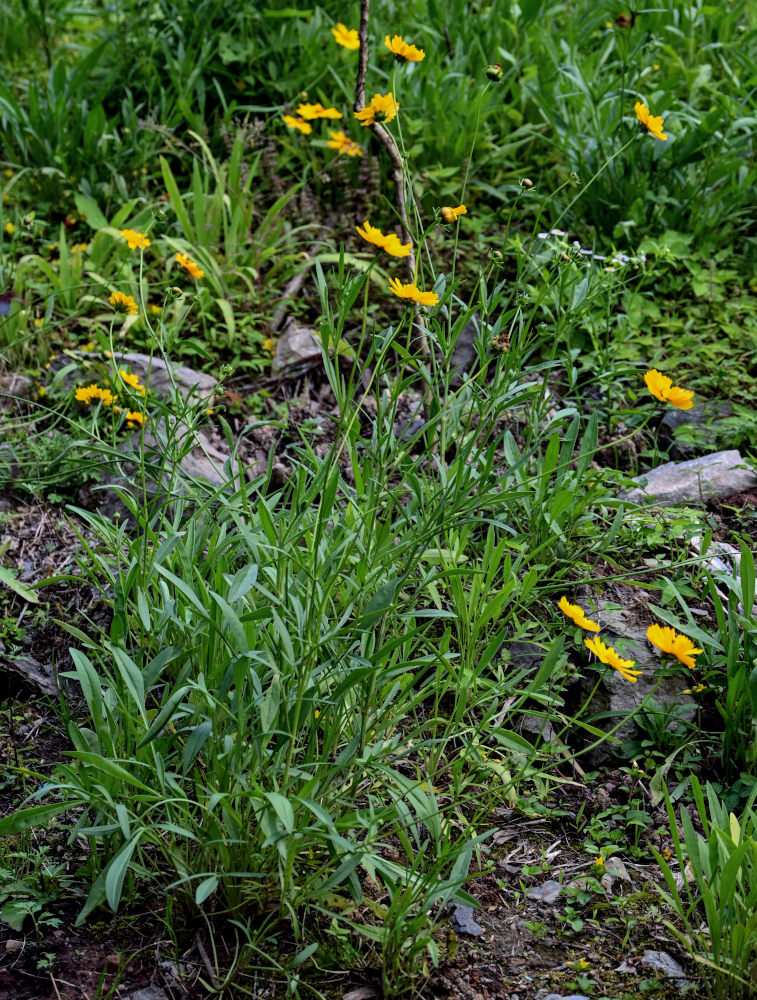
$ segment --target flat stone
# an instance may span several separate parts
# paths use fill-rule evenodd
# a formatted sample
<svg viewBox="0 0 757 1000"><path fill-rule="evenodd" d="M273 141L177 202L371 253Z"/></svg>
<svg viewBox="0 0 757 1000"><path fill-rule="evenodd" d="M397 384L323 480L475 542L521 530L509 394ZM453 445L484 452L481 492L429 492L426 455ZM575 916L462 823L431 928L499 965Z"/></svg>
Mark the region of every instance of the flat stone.
<svg viewBox="0 0 757 1000"><path fill-rule="evenodd" d="M138 353L117 353L110 359L101 354L75 351L64 351L51 361L51 374L68 369L62 377L61 388L70 389L75 385L91 380L91 372L94 361L99 368L104 365L128 369L155 395L166 400L172 399L175 390L183 400L193 395L199 398L208 398L214 394L219 380L214 376L179 364L165 362L161 357Z"/></svg>
<svg viewBox="0 0 757 1000"><path fill-rule="evenodd" d="M698 451L710 449L715 446L719 436L718 422L733 415L733 407L729 402L707 401L701 405L686 411L672 408L666 412L659 425L659 439L661 447L667 449L672 459L678 461L690 458ZM720 430L721 442L726 443L723 439L721 425Z"/></svg>
<svg viewBox="0 0 757 1000"><path fill-rule="evenodd" d="M168 996L161 988L154 986L149 986L127 996L123 1000L169 1000Z"/></svg>
<svg viewBox="0 0 757 1000"><path fill-rule="evenodd" d="M689 986L689 982L686 978L685 973L681 965L666 952L660 951L648 950L643 955L641 959L641 964L646 967L663 974L668 978L675 981L679 987Z"/></svg>
<svg viewBox="0 0 757 1000"><path fill-rule="evenodd" d="M477 937L483 934L483 928L475 921L473 908L463 904L457 904L450 920L450 925L456 933Z"/></svg>
<svg viewBox="0 0 757 1000"><path fill-rule="evenodd" d="M561 884L555 880L547 880L542 885L531 888L527 894L528 899L548 905L552 905L556 902L560 895L562 890Z"/></svg>
<svg viewBox="0 0 757 1000"><path fill-rule="evenodd" d="M669 462L647 472L644 477L646 485L629 490L622 498L639 504L648 499L661 506L702 503L748 490L757 485L757 476L750 468L744 467L744 460L737 449L713 453L683 462Z"/></svg>
<svg viewBox="0 0 757 1000"><path fill-rule="evenodd" d="M310 328L300 326L290 317L277 341L272 364L272 373L278 373L290 368L305 364L309 365L321 360L322 356L320 341Z"/></svg>

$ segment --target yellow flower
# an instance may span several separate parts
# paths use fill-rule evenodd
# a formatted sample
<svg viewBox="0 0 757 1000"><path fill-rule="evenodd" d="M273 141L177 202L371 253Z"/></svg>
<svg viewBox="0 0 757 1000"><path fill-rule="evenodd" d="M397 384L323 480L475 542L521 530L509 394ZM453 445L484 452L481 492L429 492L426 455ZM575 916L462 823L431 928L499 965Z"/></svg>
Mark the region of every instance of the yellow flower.
<svg viewBox="0 0 757 1000"><path fill-rule="evenodd" d="M337 119L342 117L342 113L332 107L326 108L320 103L311 104L303 103L297 106L297 114L303 119L308 120L320 119L324 118L331 119Z"/></svg>
<svg viewBox="0 0 757 1000"><path fill-rule="evenodd" d="M329 131L331 138L327 143L329 147L337 150L340 154L343 153L349 156L363 156L363 151L361 147L342 131Z"/></svg>
<svg viewBox="0 0 757 1000"><path fill-rule="evenodd" d="M680 409L685 410L692 408L692 400L694 392L672 385L672 380L655 369L651 369L643 376L649 392L662 402L667 402Z"/></svg>
<svg viewBox="0 0 757 1000"><path fill-rule="evenodd" d="M146 391L145 386L140 384L138 375L127 372L124 368L119 368L118 373L123 382L144 397Z"/></svg>
<svg viewBox="0 0 757 1000"><path fill-rule="evenodd" d="M693 641L686 636L678 633L671 627L663 627L656 623L647 628L646 636L649 642L661 651L673 656L690 669L694 669L695 665L694 656L704 651L695 647Z"/></svg>
<svg viewBox="0 0 757 1000"><path fill-rule="evenodd" d="M364 228L356 227L357 232L368 242L373 244L395 257L407 257L412 249L412 243L402 244L399 239L395 234L384 235L378 227L374 227L366 220L364 223Z"/></svg>
<svg viewBox="0 0 757 1000"><path fill-rule="evenodd" d="M185 254L177 253L175 259L188 273L196 279L200 279L205 276L205 272Z"/></svg>
<svg viewBox="0 0 757 1000"><path fill-rule="evenodd" d="M605 865L605 859L599 854L595 859L594 866L599 869L603 869ZM580 966L582 961L583 963L582 968L587 968L589 963L581 959L576 965Z"/></svg>
<svg viewBox="0 0 757 1000"><path fill-rule="evenodd" d="M275 344L272 338L268 337L263 340L262 346L263 350L267 352L271 355L273 355L275 351Z"/></svg>
<svg viewBox="0 0 757 1000"><path fill-rule="evenodd" d="M132 296L116 291L109 296L109 301L116 311L131 314L135 314L139 311L136 301Z"/></svg>
<svg viewBox="0 0 757 1000"><path fill-rule="evenodd" d="M585 630L599 632L600 628L599 624L588 618L579 606L568 602L567 598L564 596L559 599L558 605L561 611L577 625Z"/></svg>
<svg viewBox="0 0 757 1000"><path fill-rule="evenodd" d="M597 635L596 636L589 639L585 639L584 643L589 650L595 654L600 661L612 667L620 673L629 683L636 683L642 671L633 669L635 661L622 659L614 648L606 646Z"/></svg>
<svg viewBox="0 0 757 1000"><path fill-rule="evenodd" d="M707 689L707 685L701 683L697 683L693 688L689 689L685 689L681 692L688 695L695 694L699 694L703 692Z"/></svg>
<svg viewBox="0 0 757 1000"><path fill-rule="evenodd" d="M80 402L90 405L93 401L101 400L105 406L111 405L116 401L117 397L107 388L101 388L95 384L77 388L75 392L75 399Z"/></svg>
<svg viewBox="0 0 757 1000"><path fill-rule="evenodd" d="M348 29L342 22L337 22L336 27L331 29L336 42L340 45L351 50L358 50L360 43L357 29Z"/></svg>
<svg viewBox="0 0 757 1000"><path fill-rule="evenodd" d="M96 350L96 345L94 342L90 341L80 347L80 351L85 352L92 352Z"/></svg>
<svg viewBox="0 0 757 1000"><path fill-rule="evenodd" d="M149 307L150 312L154 315L161 315L163 307L152 302Z"/></svg>
<svg viewBox="0 0 757 1000"><path fill-rule="evenodd" d="M450 224L455 222L460 215L467 214L466 205L462 204L456 207L451 207L445 206L441 208L441 215L444 222Z"/></svg>
<svg viewBox="0 0 757 1000"><path fill-rule="evenodd" d="M72 245L71 249L73 253L85 253L88 248L88 244L84 242Z"/></svg>
<svg viewBox="0 0 757 1000"><path fill-rule="evenodd" d="M433 306L437 304L438 300L438 295L434 292L425 292L418 289L414 283L401 284L397 278L390 278L389 290L399 297L405 299L413 301L422 305Z"/></svg>
<svg viewBox="0 0 757 1000"><path fill-rule="evenodd" d="M288 127L300 130L303 134L307 135L312 132L312 126L307 122L300 118L295 117L291 115L283 115L283 120Z"/></svg>
<svg viewBox="0 0 757 1000"><path fill-rule="evenodd" d="M425 52L414 45L406 43L398 34L392 38L387 34L385 38L385 45L394 55L397 60L419 62L423 60L425 56Z"/></svg>
<svg viewBox="0 0 757 1000"><path fill-rule="evenodd" d="M395 117L400 104L395 100L391 91L387 95L375 94L368 105L360 111L353 114L360 122L363 127L376 123L388 123Z"/></svg>
<svg viewBox="0 0 757 1000"><path fill-rule="evenodd" d="M662 131L663 127L663 120L661 116L655 116L651 115L647 107L641 102L635 102L634 109L638 119L642 127L658 140L667 140L668 136Z"/></svg>
<svg viewBox="0 0 757 1000"><path fill-rule="evenodd" d="M126 411L125 417L127 424L130 428L141 427L144 422L144 414L139 411Z"/></svg>
<svg viewBox="0 0 757 1000"><path fill-rule="evenodd" d="M151 245L151 241L143 234L133 229L125 229L120 231L120 234L126 239L129 249L145 249Z"/></svg>
<svg viewBox="0 0 757 1000"><path fill-rule="evenodd" d="M8 222L4 225L4 229L7 234L12 236L15 233L16 229L15 225L11 222Z"/></svg>

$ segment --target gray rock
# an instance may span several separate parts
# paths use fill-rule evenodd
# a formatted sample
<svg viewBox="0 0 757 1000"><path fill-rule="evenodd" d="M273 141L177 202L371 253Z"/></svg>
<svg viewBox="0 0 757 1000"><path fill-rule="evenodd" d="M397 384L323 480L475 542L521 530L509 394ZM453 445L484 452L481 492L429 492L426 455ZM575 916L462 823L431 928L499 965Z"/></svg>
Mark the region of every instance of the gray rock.
<svg viewBox="0 0 757 1000"><path fill-rule="evenodd" d="M528 899L548 905L554 905L561 894L562 888L558 881L549 879L540 886L536 886L530 889L527 895Z"/></svg>
<svg viewBox="0 0 757 1000"><path fill-rule="evenodd" d="M277 342L272 363L272 373L278 373L295 366L309 365L321 360L321 343L310 328L299 326L290 316Z"/></svg>
<svg viewBox="0 0 757 1000"><path fill-rule="evenodd" d="M654 698L658 703L679 707L678 717L682 721L692 720L696 713L696 704L690 696L682 693L690 684L690 678L680 673L659 678L659 655L646 640L646 624L639 625L628 622L628 613L621 609L608 611L605 603L599 602L597 612L589 615L600 623L602 640L606 645L615 647L623 658L635 660L635 669L643 671L636 683L629 683L617 672L608 667L589 707L589 715L598 714L610 716L591 720L593 725L608 731L616 726L621 716L635 710L656 687ZM591 672L576 681L566 694L566 710L571 714L579 709L594 687L595 675ZM603 743L584 755L581 761L582 767L592 769L604 766L612 760L619 744ZM640 730L632 718L615 731L613 739L623 741L638 737ZM626 639L628 643L619 644L616 639Z"/></svg>
<svg viewBox="0 0 757 1000"><path fill-rule="evenodd" d="M207 488L222 489L237 471L230 469L231 477L226 471L230 453L215 446L202 428L191 432L181 423L173 433L181 436L182 446L174 445L171 455L165 453L166 425L161 419L154 428L145 427L143 456L146 476L144 487L139 478L140 458L140 432L136 432L119 446L124 460L113 459L108 469L107 459L102 460L101 484L97 485L88 484L80 490L77 499L80 506L110 517L117 515L127 523L132 516L117 492L118 488L142 498L144 493L151 504L158 505L178 497L192 498L199 490L207 496ZM248 475L256 475L259 470L247 470Z"/></svg>
<svg viewBox="0 0 757 1000"><path fill-rule="evenodd" d="M589 1000L589 998L584 995L573 994L566 996L554 993L551 993L542 998L545 1000Z"/></svg>
<svg viewBox="0 0 757 1000"><path fill-rule="evenodd" d="M117 368L125 368L138 376L141 383L145 385L157 396L163 399L173 399L174 387L183 400L194 394L197 398L206 398L214 395L218 382L216 377L179 364L168 363L159 357L138 353L116 353L110 362ZM91 381L90 370L94 361L99 366L110 361L101 354L70 351L66 351L51 361L51 373L67 370L62 378L62 388L70 389L86 380Z"/></svg>
<svg viewBox="0 0 757 1000"><path fill-rule="evenodd" d="M482 927L475 921L473 909L467 905L457 904L450 920L450 927L457 933L475 937L480 936L484 933Z"/></svg>
<svg viewBox="0 0 757 1000"><path fill-rule="evenodd" d="M155 395L165 399L173 398L175 386L180 397L184 399L192 395L206 399L214 394L219 380L211 374L200 372L186 366L165 362L162 358L138 353L114 354L114 360L118 367L124 367L139 376L141 382L147 386Z"/></svg>
<svg viewBox="0 0 757 1000"><path fill-rule="evenodd" d="M700 406L687 411L670 408L660 422L659 431L659 440L662 447L669 450L670 456L673 460L684 460L692 457L696 451L707 450L715 446L719 436L718 421L733 415L733 406L728 402L707 401Z"/></svg>
<svg viewBox="0 0 757 1000"><path fill-rule="evenodd" d="M643 954L641 961L642 965L664 975L668 978L675 981L677 986L680 988L690 985L680 964L665 952L649 950Z"/></svg>
<svg viewBox="0 0 757 1000"><path fill-rule="evenodd" d="M651 470L645 474L646 486L634 488L624 495L624 499L640 504L646 499L652 500L658 505L667 506L679 503L705 503L709 500L748 490L757 485L757 475L749 468L744 468L744 461L737 449L714 453L680 463L670 462Z"/></svg>
<svg viewBox="0 0 757 1000"><path fill-rule="evenodd" d="M149 986L133 993L124 998L124 1000L169 1000L168 996L161 988L154 986Z"/></svg>

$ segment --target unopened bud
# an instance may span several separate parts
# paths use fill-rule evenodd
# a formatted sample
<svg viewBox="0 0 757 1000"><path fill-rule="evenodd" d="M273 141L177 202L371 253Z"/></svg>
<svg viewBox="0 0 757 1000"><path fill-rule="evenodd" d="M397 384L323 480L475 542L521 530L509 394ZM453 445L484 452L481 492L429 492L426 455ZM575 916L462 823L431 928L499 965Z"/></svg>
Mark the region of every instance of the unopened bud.
<svg viewBox="0 0 757 1000"><path fill-rule="evenodd" d="M503 79L504 73L502 66L498 63L488 65L485 73L486 77L490 80L497 82L501 81Z"/></svg>
<svg viewBox="0 0 757 1000"><path fill-rule="evenodd" d="M169 290L169 294L170 294L172 298L177 299L183 296L183 291L180 287L176 286L171 286Z"/></svg>
<svg viewBox="0 0 757 1000"><path fill-rule="evenodd" d="M520 184L523 188L530 189L533 187L533 181L528 178L521 178Z"/></svg>

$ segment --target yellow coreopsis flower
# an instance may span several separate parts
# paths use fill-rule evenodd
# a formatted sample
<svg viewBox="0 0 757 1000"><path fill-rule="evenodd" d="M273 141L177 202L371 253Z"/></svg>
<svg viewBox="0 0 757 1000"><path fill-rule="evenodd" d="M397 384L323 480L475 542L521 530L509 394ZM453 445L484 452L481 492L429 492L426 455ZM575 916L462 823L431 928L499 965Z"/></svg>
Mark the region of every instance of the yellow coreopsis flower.
<svg viewBox="0 0 757 1000"><path fill-rule="evenodd" d="M690 669L694 669L695 665L694 656L702 652L702 649L695 647L693 641L683 634L677 633L672 627L660 625L656 623L647 628L646 635L651 644L663 652L673 656Z"/></svg>
<svg viewBox="0 0 757 1000"><path fill-rule="evenodd" d="M146 391L145 386L140 384L138 375L126 371L125 369L119 368L118 373L123 382L144 397Z"/></svg>
<svg viewBox="0 0 757 1000"><path fill-rule="evenodd" d="M129 249L145 249L151 245L151 241L143 234L133 229L125 229L120 231L120 234L126 239Z"/></svg>
<svg viewBox="0 0 757 1000"><path fill-rule="evenodd" d="M13 222L8 222L4 224L4 229L7 234L11 236L15 233L16 227Z"/></svg>
<svg viewBox="0 0 757 1000"><path fill-rule="evenodd" d="M327 119L337 119L342 117L342 113L333 107L327 108L320 103L311 104L305 103L300 103L297 108L297 113L302 119L311 120L326 118Z"/></svg>
<svg viewBox="0 0 757 1000"><path fill-rule="evenodd" d="M392 38L387 34L385 38L385 45L394 55L396 59L404 61L421 62L425 57L425 52L414 45L406 43L401 36L396 35Z"/></svg>
<svg viewBox="0 0 757 1000"><path fill-rule="evenodd" d="M651 394L663 402L667 402L676 407L685 410L692 408L692 400L695 392L672 385L672 379L653 368L644 375L645 382Z"/></svg>
<svg viewBox="0 0 757 1000"><path fill-rule="evenodd" d="M190 275L199 280L206 274L201 268L186 255L181 253L177 253L175 259Z"/></svg>
<svg viewBox="0 0 757 1000"><path fill-rule="evenodd" d="M330 130L329 134L331 137L327 144L331 148L335 149L341 154L345 154L349 156L363 156L363 149L341 130L335 131Z"/></svg>
<svg viewBox="0 0 757 1000"><path fill-rule="evenodd" d="M306 135L310 134L312 131L312 126L305 120L287 114L282 116L282 120L284 121L288 128L297 129Z"/></svg>
<svg viewBox="0 0 757 1000"><path fill-rule="evenodd" d="M101 388L95 384L77 388L75 392L75 399L80 402L90 405L95 401L100 400L105 405L111 405L116 401L117 397L108 388Z"/></svg>
<svg viewBox="0 0 757 1000"><path fill-rule="evenodd" d="M125 417L127 424L130 428L141 427L144 422L144 414L139 411L126 411Z"/></svg>
<svg viewBox="0 0 757 1000"><path fill-rule="evenodd" d="M395 101L393 94L390 91L387 95L375 94L367 106L354 114L363 127L376 123L387 123L393 120L399 107L399 103Z"/></svg>
<svg viewBox="0 0 757 1000"><path fill-rule="evenodd" d="M336 42L340 45L350 50L357 50L360 44L359 35L357 29L348 29L342 22L337 22L336 27L331 29Z"/></svg>
<svg viewBox="0 0 757 1000"><path fill-rule="evenodd" d="M570 603L565 596L562 596L558 603L560 610L577 625L585 630L599 632L600 628L599 624L588 618L580 607L580 606Z"/></svg>
<svg viewBox="0 0 757 1000"><path fill-rule="evenodd" d="M356 227L356 231L368 242L373 244L395 257L407 257L412 249L412 243L402 244L399 239L395 234L384 235L379 228L373 226L366 220L363 225L364 228Z"/></svg>
<svg viewBox="0 0 757 1000"><path fill-rule="evenodd" d="M421 291L415 284L411 283L402 284L397 278L390 278L389 290L399 297L408 300L413 301L421 305L432 306L436 305L439 299L437 293L430 291Z"/></svg>
<svg viewBox="0 0 757 1000"><path fill-rule="evenodd" d="M116 311L128 314L136 314L138 311L137 301L131 296L116 290L109 297L109 301Z"/></svg>
<svg viewBox="0 0 757 1000"><path fill-rule="evenodd" d="M454 207L445 206L441 208L441 215L444 222L450 224L455 222L460 215L467 214L467 208L463 203L460 206Z"/></svg>
<svg viewBox="0 0 757 1000"><path fill-rule="evenodd" d="M633 106L640 124L643 128L658 140L667 140L668 136L663 131L663 120L661 116L653 116L645 105L639 101Z"/></svg>
<svg viewBox="0 0 757 1000"><path fill-rule="evenodd" d="M642 671L632 669L636 661L629 659L622 659L614 648L606 646L597 635L589 639L585 639L584 643L589 650L595 654L600 661L610 666L621 674L629 683L636 683Z"/></svg>

